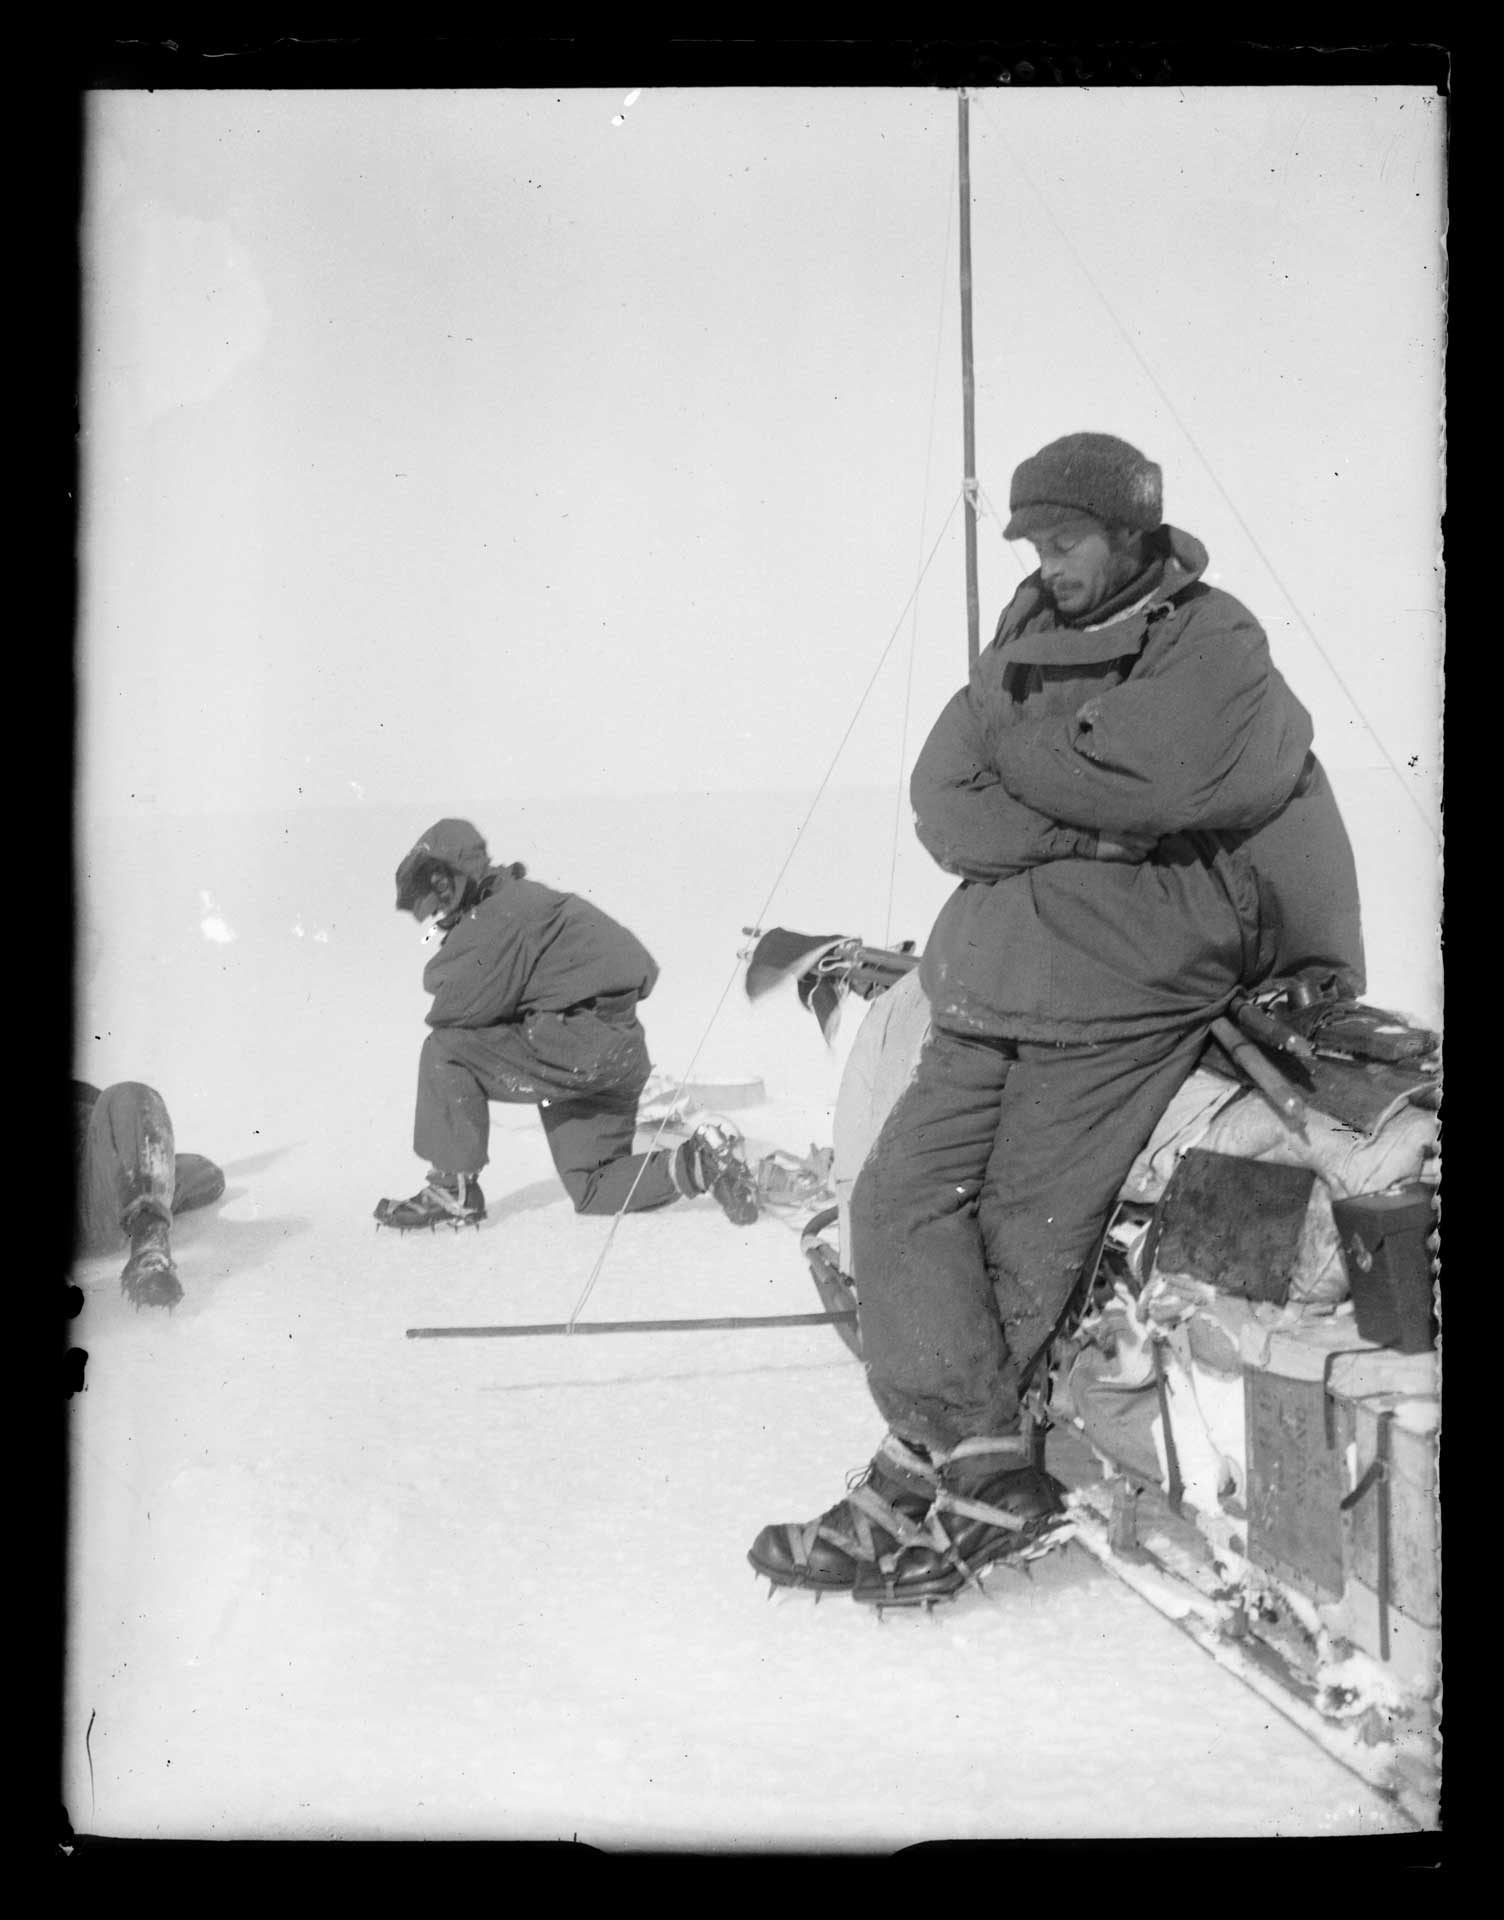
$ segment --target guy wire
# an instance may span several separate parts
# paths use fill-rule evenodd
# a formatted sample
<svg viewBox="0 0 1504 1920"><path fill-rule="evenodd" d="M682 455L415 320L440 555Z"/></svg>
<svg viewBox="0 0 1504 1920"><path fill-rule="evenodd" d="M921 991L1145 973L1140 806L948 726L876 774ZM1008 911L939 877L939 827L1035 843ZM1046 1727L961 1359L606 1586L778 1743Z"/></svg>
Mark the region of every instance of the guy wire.
<svg viewBox="0 0 1504 1920"><path fill-rule="evenodd" d="M1392 755L1292 593L1127 328L1000 127L983 103L978 101L1021 177L1029 188L1150 383L1182 433L1327 668L1378 749L1434 842L1438 833Z"/></svg>
<svg viewBox="0 0 1504 1920"><path fill-rule="evenodd" d="M760 926L768 913L841 756L943 541L963 496L959 489L941 528L871 674L753 924ZM569 1316L567 1326L571 1333L601 1274L619 1228L647 1165L646 1156L613 1219L584 1287ZM740 973L740 962L738 958L715 1005L674 1094L649 1143L648 1153L654 1151L680 1094L689 1083L700 1055Z"/></svg>

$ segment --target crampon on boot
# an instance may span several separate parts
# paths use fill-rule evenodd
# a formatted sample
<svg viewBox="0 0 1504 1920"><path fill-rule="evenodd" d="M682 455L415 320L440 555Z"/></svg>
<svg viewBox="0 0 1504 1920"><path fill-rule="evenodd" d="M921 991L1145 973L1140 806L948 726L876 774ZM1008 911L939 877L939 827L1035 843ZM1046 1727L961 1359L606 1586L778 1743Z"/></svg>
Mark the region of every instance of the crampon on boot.
<svg viewBox="0 0 1504 1920"><path fill-rule="evenodd" d="M917 1537L906 1538L862 1566L852 1591L854 1600L882 1607L924 1605L953 1596L991 1564L1030 1558L1066 1527L1063 1503L1055 1483L1034 1463L1032 1446L1024 1435L969 1438L938 1458L939 1487Z"/></svg>
<svg viewBox="0 0 1504 1920"><path fill-rule="evenodd" d="M928 1605L956 1594L986 1566L1034 1552L1061 1525L1062 1505L1050 1480L1033 1465L1030 1442L1017 1435L964 1441L947 1453L928 1453L889 1434L866 1472L840 1502L813 1521L764 1527L748 1554L751 1565L777 1586L850 1593L857 1600L882 1606Z"/></svg>
<svg viewBox="0 0 1504 1920"><path fill-rule="evenodd" d="M701 1123L675 1151L670 1168L676 1185L687 1198L709 1193L734 1225L747 1225L759 1218L760 1202L756 1176L743 1158L741 1133L729 1122L714 1118Z"/></svg>
<svg viewBox="0 0 1504 1920"><path fill-rule="evenodd" d="M777 1149L761 1158L754 1169L756 1187L762 1207L793 1211L806 1209L835 1199L832 1150L819 1148L812 1143L808 1156L799 1156Z"/></svg>
<svg viewBox="0 0 1504 1920"><path fill-rule="evenodd" d="M125 1224L130 1237L131 1251L121 1276L121 1289L138 1309L143 1306L174 1307L184 1296L171 1254L170 1221L154 1209L143 1209Z"/></svg>
<svg viewBox="0 0 1504 1920"><path fill-rule="evenodd" d="M762 1528L748 1553L749 1563L775 1585L821 1591L851 1592L862 1567L921 1525L940 1483L931 1458L888 1434L867 1469L852 1478L845 1498L808 1523L779 1523Z"/></svg>
<svg viewBox="0 0 1504 1920"><path fill-rule="evenodd" d="M401 1231L433 1228L441 1224L455 1228L478 1225L486 1214L485 1200L475 1175L446 1173L431 1169L428 1183L415 1195L405 1200L381 1199L373 1211L378 1223Z"/></svg>

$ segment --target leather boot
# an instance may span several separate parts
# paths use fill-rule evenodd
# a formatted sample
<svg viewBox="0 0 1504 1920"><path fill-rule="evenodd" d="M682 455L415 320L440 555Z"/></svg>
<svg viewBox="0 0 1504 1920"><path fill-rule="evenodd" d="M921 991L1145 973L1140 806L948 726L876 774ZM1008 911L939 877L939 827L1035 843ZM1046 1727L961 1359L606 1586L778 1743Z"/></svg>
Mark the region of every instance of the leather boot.
<svg viewBox="0 0 1504 1920"><path fill-rule="evenodd" d="M845 1497L809 1523L779 1523L762 1528L748 1554L749 1563L775 1585L824 1591L852 1592L867 1566L898 1549L903 1541L922 1538L922 1525L941 1483L929 1452L889 1434L865 1471L854 1481Z"/></svg>
<svg viewBox="0 0 1504 1920"><path fill-rule="evenodd" d="M121 1277L122 1290L138 1309L143 1305L173 1307L181 1300L183 1291L172 1259L170 1237L170 1216L164 1216L154 1205L143 1204L128 1215L123 1223L131 1241L131 1251Z"/></svg>
<svg viewBox="0 0 1504 1920"><path fill-rule="evenodd" d="M1055 1483L1034 1462L1032 1444L1024 1434L968 1438L937 1459L939 1486L926 1519L927 1538L910 1540L862 1565L853 1588L853 1599L878 1606L925 1605L956 1594L985 1567L1037 1550L1041 1541L1060 1529L1064 1509Z"/></svg>

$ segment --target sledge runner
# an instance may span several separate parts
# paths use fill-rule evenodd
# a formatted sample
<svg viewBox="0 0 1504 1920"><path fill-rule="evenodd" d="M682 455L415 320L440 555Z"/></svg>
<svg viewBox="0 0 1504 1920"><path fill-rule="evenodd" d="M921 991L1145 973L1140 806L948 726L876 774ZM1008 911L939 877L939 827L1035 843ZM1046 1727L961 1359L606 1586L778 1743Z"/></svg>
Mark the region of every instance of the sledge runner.
<svg viewBox="0 0 1504 1920"><path fill-rule="evenodd" d="M845 1593L880 1606L928 1604L1045 1537L1060 1521L1059 1495L1036 1459L1024 1407L1031 1381L1131 1165L1237 990L1278 974L1312 973L1349 995L1364 986L1356 875L1347 836L1312 745L1311 721L1272 663L1263 631L1236 599L1203 583L1206 549L1162 520L1160 468L1116 437L1083 432L1051 443L1014 472L1007 537L1031 542L1041 564L1019 587L965 687L944 709L915 766L911 789L920 841L961 882L939 915L920 964L932 1025L913 1077L890 1113L851 1193L851 1247L869 1389L890 1430L861 1481L817 1519L764 1527L748 1557L775 1585Z"/></svg>
<svg viewBox="0 0 1504 1920"><path fill-rule="evenodd" d="M651 1069L638 1009L659 977L654 959L636 937L589 901L528 879L523 863L492 865L480 832L467 821L446 818L427 830L396 870L397 908L423 923L435 917L444 937L422 976L433 1001L419 1062L414 1149L430 1166L425 1186L407 1200L381 1199L374 1212L379 1223L399 1230L480 1224L487 1207L478 1179L488 1160L489 1100L537 1105L557 1171L577 1212L598 1215L650 1210L709 1192L732 1222L745 1226L758 1217L758 1192L734 1126L708 1119L676 1146L641 1155L633 1151L639 1100Z"/></svg>
<svg viewBox="0 0 1504 1920"><path fill-rule="evenodd" d="M203 1156L176 1152L171 1118L159 1092L144 1083L120 1082L101 1090L85 1082L73 1082L77 1191L76 1247L80 1253L97 1254L128 1244L130 1252L121 1276L122 1291L135 1305L175 1307L184 1294L171 1253L172 1215L213 1203L225 1192L224 1173Z"/></svg>

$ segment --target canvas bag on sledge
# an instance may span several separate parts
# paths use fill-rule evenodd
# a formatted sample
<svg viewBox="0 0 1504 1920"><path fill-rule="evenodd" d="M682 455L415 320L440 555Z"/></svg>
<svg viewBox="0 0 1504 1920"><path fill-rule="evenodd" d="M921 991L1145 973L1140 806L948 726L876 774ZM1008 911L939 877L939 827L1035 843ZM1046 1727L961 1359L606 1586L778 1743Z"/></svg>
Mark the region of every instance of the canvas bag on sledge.
<svg viewBox="0 0 1504 1920"><path fill-rule="evenodd" d="M1197 1069L1176 1094L1124 1183L1122 1199L1147 1206L1159 1201L1182 1155L1192 1147L1273 1165L1311 1168L1316 1175L1289 1288L1292 1301L1329 1312L1347 1298L1348 1280L1331 1202L1420 1179L1436 1146L1437 1116L1421 1108L1401 1102L1368 1134L1313 1110L1307 1118L1305 1141L1292 1131L1259 1094L1214 1072ZM834 1178L843 1269L850 1273L850 1199L855 1180L888 1114L913 1072L930 1026L929 1007L917 972L910 972L869 1005L844 1070L833 1126Z"/></svg>
<svg viewBox="0 0 1504 1920"><path fill-rule="evenodd" d="M1309 1169L1314 1176L1289 1276L1289 1304L1313 1315L1330 1314L1346 1302L1350 1283L1332 1202L1421 1180L1436 1149L1437 1114L1399 1100L1368 1132L1309 1110L1303 1137L1292 1130L1257 1091L1209 1070L1197 1069L1178 1090L1120 1190L1122 1201L1148 1208L1161 1200L1182 1157L1192 1148L1267 1165ZM833 1167L842 1269L850 1274L850 1199L855 1180L887 1116L913 1072L930 1027L929 1008L917 971L908 973L869 1005L844 1070L833 1125Z"/></svg>

